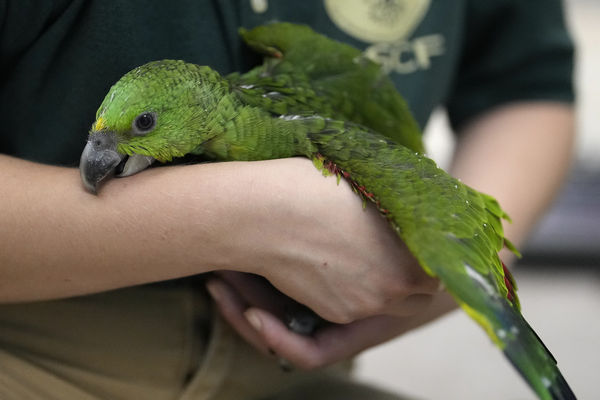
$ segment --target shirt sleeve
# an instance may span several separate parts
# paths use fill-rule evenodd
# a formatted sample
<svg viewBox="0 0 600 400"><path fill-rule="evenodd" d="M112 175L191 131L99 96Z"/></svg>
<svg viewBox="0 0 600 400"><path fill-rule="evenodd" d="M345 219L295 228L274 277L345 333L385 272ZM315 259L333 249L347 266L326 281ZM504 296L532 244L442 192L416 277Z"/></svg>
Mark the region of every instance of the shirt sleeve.
<svg viewBox="0 0 600 400"><path fill-rule="evenodd" d="M454 83L446 104L451 124L456 131L473 117L492 108L506 103L520 101L554 101L570 103L574 101L574 92L572 79L573 69L574 46L565 24L562 0L471 0L466 10L463 51Z"/></svg>

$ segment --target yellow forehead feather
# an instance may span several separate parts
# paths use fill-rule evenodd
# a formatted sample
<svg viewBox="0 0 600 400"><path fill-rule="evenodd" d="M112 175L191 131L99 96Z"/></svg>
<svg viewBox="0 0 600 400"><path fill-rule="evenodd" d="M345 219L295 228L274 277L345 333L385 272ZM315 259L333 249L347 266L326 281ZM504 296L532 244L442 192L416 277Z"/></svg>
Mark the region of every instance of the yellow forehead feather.
<svg viewBox="0 0 600 400"><path fill-rule="evenodd" d="M103 117L98 117L94 125L93 129L94 131L98 131L104 129L105 127L105 121Z"/></svg>

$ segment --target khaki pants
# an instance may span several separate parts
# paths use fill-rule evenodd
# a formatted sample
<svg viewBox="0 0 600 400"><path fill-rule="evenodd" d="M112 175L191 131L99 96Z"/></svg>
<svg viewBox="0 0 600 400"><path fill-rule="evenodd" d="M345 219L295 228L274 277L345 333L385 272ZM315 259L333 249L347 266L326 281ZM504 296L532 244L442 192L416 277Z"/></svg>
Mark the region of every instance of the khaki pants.
<svg viewBox="0 0 600 400"><path fill-rule="evenodd" d="M396 400L401 397L352 382L349 376L349 363L311 372L282 372L275 358L263 356L240 339L214 312L201 282L189 279L172 283L149 285L63 300L17 305L0 305L0 400L50 399L63 400L133 399L228 400L364 399L375 400Z"/></svg>

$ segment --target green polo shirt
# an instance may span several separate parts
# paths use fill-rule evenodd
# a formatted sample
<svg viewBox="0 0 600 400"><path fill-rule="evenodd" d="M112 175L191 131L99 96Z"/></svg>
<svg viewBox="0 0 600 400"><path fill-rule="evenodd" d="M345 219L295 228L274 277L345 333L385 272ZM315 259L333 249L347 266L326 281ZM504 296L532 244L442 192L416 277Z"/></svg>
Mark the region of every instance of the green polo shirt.
<svg viewBox="0 0 600 400"><path fill-rule="evenodd" d="M560 0L407 0L385 1L337 0L306 0L295 2L280 0L172 0L168 1L64 0L44 1L23 0L0 2L0 152L45 163L76 165L97 108L111 85L128 70L152 60L170 58L208 65L223 73L246 69L261 61L245 49L237 34L238 26L251 27L275 20L309 24L317 31L363 49L368 56L380 62L405 97L422 127L435 107L446 105L453 126L458 127L485 110L503 103L522 100L552 100L570 102L573 98L572 79L573 45L565 28Z"/></svg>

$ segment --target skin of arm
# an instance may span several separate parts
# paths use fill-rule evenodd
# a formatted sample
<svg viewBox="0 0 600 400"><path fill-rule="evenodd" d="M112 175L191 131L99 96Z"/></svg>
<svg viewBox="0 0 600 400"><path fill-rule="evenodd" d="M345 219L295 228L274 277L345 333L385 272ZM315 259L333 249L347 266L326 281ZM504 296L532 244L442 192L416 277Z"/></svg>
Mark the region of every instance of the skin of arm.
<svg viewBox="0 0 600 400"><path fill-rule="evenodd" d="M494 196L513 219L513 224L505 224L506 236L518 246L522 244L530 231L554 198L569 168L574 139L574 112L570 105L547 102L523 103L501 106L481 115L462 129L451 169L451 173L473 187ZM267 289L238 274L225 274L208 282L208 290L216 300L223 315L246 340L265 353L274 352L300 368L309 369L325 366L352 356L365 349L386 341L435 319L457 307L446 292L434 294L428 307L415 308L413 315L399 316L392 311L379 315L373 314L367 318L356 320L348 324L328 326L317 331L313 338L292 334L269 310L269 305L277 301L264 294ZM501 255L508 264L514 261L510 252L504 250Z"/></svg>
<svg viewBox="0 0 600 400"><path fill-rule="evenodd" d="M324 179L308 159L298 158L245 163L237 162L155 168L130 178L109 180L98 197L83 190L77 170L38 164L0 155L0 181L4 183L0 202L0 303L35 301L80 295L218 270L228 269L261 274L278 283L279 287L330 320L344 322L380 312L390 299L402 299L393 307L405 314L414 313L413 308L424 306L437 285L409 258L405 269L397 268L397 259L408 258L397 237L385 227L386 222L375 212L363 212L360 200L344 182L339 188L335 179ZM358 275L364 277L354 284ZM368 227L357 231L356 226Z"/></svg>

